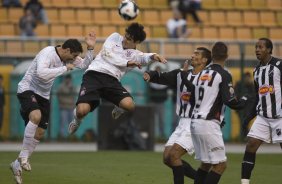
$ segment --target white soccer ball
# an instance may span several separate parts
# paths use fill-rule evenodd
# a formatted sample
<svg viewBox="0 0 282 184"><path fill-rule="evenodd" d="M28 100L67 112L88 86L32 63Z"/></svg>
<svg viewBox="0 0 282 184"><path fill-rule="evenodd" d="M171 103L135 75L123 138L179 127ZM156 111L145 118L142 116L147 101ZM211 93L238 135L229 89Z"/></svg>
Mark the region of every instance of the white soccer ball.
<svg viewBox="0 0 282 184"><path fill-rule="evenodd" d="M131 0L123 0L120 4L118 9L119 13L119 14L123 19L127 21L135 19L139 13L139 8L135 2Z"/></svg>

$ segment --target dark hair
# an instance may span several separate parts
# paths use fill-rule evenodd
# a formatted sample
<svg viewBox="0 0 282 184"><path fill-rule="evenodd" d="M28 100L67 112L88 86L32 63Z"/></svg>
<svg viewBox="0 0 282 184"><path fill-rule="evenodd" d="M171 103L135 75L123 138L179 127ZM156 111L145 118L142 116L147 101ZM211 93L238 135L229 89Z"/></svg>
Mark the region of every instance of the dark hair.
<svg viewBox="0 0 282 184"><path fill-rule="evenodd" d="M212 61L211 56L211 51L208 49L204 47L199 47L196 49L202 51L202 56L205 58L207 58L207 62L206 65L209 65L211 62Z"/></svg>
<svg viewBox="0 0 282 184"><path fill-rule="evenodd" d="M70 49L70 53L78 52L82 53L83 51L83 49L81 43L76 39L69 39L67 40L63 43L62 48L65 49L69 48Z"/></svg>
<svg viewBox="0 0 282 184"><path fill-rule="evenodd" d="M146 38L146 32L144 30L144 26L138 23L133 23L131 24L127 27L125 31L126 31L126 33L130 35L134 42L139 41L140 43L144 41Z"/></svg>
<svg viewBox="0 0 282 184"><path fill-rule="evenodd" d="M228 55L228 48L226 44L222 42L216 42L212 48L212 59L217 60L223 60L227 59Z"/></svg>
<svg viewBox="0 0 282 184"><path fill-rule="evenodd" d="M265 42L265 44L266 48L270 49L270 54L272 54L273 46L273 44L271 40L267 38L262 38L258 39L261 40Z"/></svg>

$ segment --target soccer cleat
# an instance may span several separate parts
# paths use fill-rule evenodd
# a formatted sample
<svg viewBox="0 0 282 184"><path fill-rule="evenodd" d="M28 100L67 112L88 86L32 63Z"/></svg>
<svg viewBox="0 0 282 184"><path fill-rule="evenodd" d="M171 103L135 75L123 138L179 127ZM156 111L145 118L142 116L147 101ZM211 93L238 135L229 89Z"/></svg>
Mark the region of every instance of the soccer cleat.
<svg viewBox="0 0 282 184"><path fill-rule="evenodd" d="M72 134L76 132L80 125L80 121L79 123L76 119L73 119L70 123L68 129L69 134Z"/></svg>
<svg viewBox="0 0 282 184"><path fill-rule="evenodd" d="M26 171L31 171L31 166L29 162L28 158L24 157L20 157L22 158L19 158L19 161L22 168Z"/></svg>
<svg viewBox="0 0 282 184"><path fill-rule="evenodd" d="M22 169L19 163L19 162L14 161L14 163L13 161L10 165L10 168L14 176L14 178L17 184L22 184Z"/></svg>
<svg viewBox="0 0 282 184"><path fill-rule="evenodd" d="M112 118L114 119L118 119L125 111L125 110L117 106L116 105L112 111Z"/></svg>

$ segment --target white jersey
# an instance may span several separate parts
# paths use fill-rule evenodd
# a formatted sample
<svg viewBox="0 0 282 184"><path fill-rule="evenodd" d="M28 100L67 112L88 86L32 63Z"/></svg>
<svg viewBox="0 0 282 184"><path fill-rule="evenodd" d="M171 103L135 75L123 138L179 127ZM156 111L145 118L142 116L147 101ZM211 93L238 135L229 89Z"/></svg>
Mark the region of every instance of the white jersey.
<svg viewBox="0 0 282 184"><path fill-rule="evenodd" d="M90 70L91 70L107 74L112 76L120 80L124 74L132 68L128 68L127 65L128 61L132 61L139 62L143 65L144 65L148 64L151 60L151 56L156 53L144 53L138 50L134 49L124 49L122 45L123 36L117 33L112 33L106 40L101 50L94 60L90 65L86 72Z"/></svg>
<svg viewBox="0 0 282 184"><path fill-rule="evenodd" d="M55 78L61 75L67 71L67 68L64 63L59 56L57 52L56 47L52 46L47 46L38 53L32 62L28 69L23 78L18 85L18 89L17 93L21 93L30 90L44 98L49 99L52 86ZM86 69L89 65L93 59L93 51L88 51L84 60L79 56L75 59L74 64L76 68Z"/></svg>

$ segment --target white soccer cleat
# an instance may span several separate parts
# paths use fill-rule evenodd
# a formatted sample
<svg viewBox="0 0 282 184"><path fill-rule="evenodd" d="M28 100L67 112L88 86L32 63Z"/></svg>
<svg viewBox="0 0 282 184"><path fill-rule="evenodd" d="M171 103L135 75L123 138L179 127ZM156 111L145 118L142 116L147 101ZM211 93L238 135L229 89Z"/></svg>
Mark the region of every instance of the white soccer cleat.
<svg viewBox="0 0 282 184"><path fill-rule="evenodd" d="M29 162L28 158L24 157L20 157L22 158L19 158L19 161L22 168L23 169L26 171L31 171L31 166Z"/></svg>
<svg viewBox="0 0 282 184"><path fill-rule="evenodd" d="M76 119L73 119L70 123L68 129L69 134L72 134L76 132L80 125L80 121L79 123Z"/></svg>
<svg viewBox="0 0 282 184"><path fill-rule="evenodd" d="M14 163L13 161L10 165L10 168L14 176L14 180L15 180L17 184L22 184L22 169L19 163L19 162L14 161Z"/></svg>
<svg viewBox="0 0 282 184"><path fill-rule="evenodd" d="M125 111L125 110L117 106L116 105L112 111L112 118L114 119L118 119Z"/></svg>

